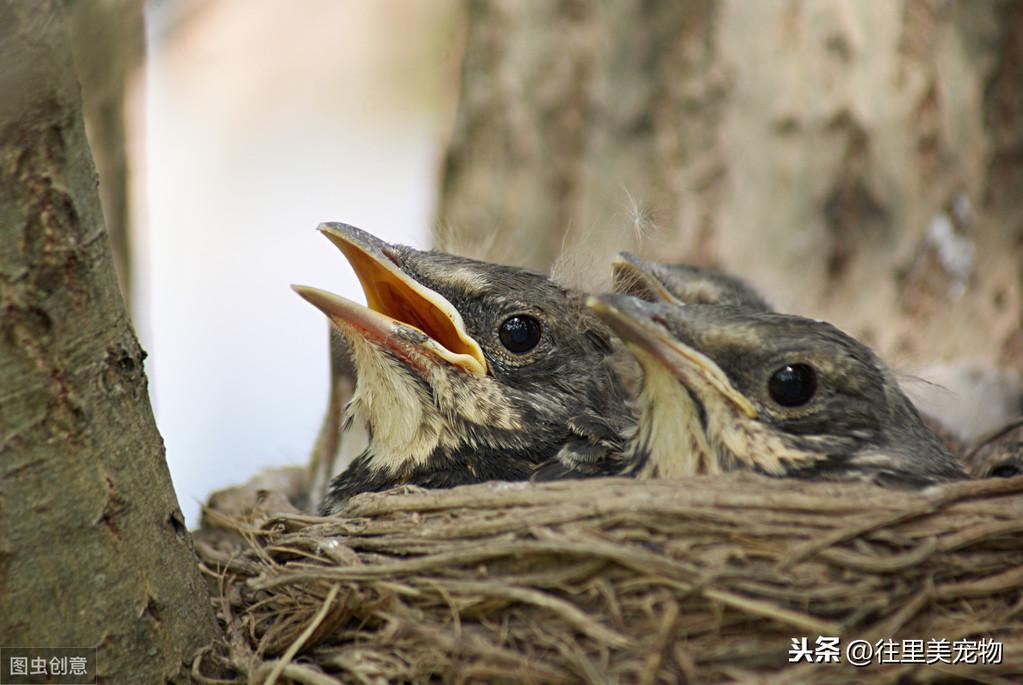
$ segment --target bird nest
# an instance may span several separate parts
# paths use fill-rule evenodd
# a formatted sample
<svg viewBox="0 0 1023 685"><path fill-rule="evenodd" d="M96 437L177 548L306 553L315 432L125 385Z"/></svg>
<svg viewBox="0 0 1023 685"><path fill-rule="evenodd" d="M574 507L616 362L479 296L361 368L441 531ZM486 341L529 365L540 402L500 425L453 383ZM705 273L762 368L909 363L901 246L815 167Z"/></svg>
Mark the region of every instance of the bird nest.
<svg viewBox="0 0 1023 685"><path fill-rule="evenodd" d="M208 508L196 540L202 565L209 577L226 637L192 664L196 681L306 684L410 682L645 683L1023 683L1023 477L962 482L911 493L852 483L813 483L740 475L668 481L589 480L541 484L495 483L437 491L410 489L354 497L342 517L323 518L299 514L281 496L261 491L245 516ZM871 645L869 665L851 666L847 650L857 640Z"/></svg>

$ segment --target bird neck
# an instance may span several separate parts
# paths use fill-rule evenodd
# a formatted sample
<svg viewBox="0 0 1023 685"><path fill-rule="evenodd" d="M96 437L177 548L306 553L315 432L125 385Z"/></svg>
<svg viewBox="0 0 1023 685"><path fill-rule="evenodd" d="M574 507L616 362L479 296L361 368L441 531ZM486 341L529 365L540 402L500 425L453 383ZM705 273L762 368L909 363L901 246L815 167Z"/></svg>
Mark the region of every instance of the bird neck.
<svg viewBox="0 0 1023 685"><path fill-rule="evenodd" d="M681 477L699 474L717 474L722 470L708 440L705 422L706 416L703 408L683 384L643 351L636 350L644 369L644 380L638 400L640 416L639 428L630 445L631 454L628 462L634 464L633 474L642 478L662 478Z"/></svg>

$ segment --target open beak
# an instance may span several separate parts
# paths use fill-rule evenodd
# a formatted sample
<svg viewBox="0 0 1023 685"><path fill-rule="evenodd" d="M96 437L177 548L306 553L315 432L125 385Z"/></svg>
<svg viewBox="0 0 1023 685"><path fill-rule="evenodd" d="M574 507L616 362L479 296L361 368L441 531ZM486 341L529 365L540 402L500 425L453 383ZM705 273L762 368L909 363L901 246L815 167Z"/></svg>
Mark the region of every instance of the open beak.
<svg viewBox="0 0 1023 685"><path fill-rule="evenodd" d="M422 347L435 356L476 376L486 375L488 366L480 346L467 332L461 315L446 298L417 281L402 270L399 258L387 243L357 228L339 223L323 223L317 228L344 254L360 280L367 302L365 306L329 292L305 286L291 286L298 294L325 313L334 322L360 330L363 334L397 351L399 342L396 334L403 328L412 328L427 337Z"/></svg>
<svg viewBox="0 0 1023 685"><path fill-rule="evenodd" d="M689 379L696 378L710 386L749 418L757 418L758 412L750 401L734 387L724 372L710 357L678 339L655 320L652 313L643 308L640 301L624 295L606 295L588 298L586 304L624 341L645 351L655 358L692 390L700 394ZM682 306L677 308L680 315L686 308Z"/></svg>
<svg viewBox="0 0 1023 685"><path fill-rule="evenodd" d="M652 301L662 301L681 306L685 305L667 289L656 273L656 265L641 259L627 252L620 252L612 262L613 283L616 292L635 296Z"/></svg>

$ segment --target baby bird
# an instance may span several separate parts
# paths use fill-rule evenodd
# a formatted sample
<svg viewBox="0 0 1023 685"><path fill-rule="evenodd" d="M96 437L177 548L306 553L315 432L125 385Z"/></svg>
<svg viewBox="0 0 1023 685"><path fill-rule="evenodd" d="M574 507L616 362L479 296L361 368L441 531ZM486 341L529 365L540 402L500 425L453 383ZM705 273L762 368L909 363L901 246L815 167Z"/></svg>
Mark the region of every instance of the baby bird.
<svg viewBox="0 0 1023 685"><path fill-rule="evenodd" d="M719 304L736 306L752 311L768 312L773 310L753 287L744 280L712 268L698 267L681 264L665 264L641 259L627 252L621 252L612 264L614 292L634 296L650 302L665 302L677 305L688 304Z"/></svg>
<svg viewBox="0 0 1023 685"><path fill-rule="evenodd" d="M714 269L677 264L667 264L641 259L627 252L621 252L612 263L613 288L615 292L631 295L650 302L664 302L680 306L692 304L723 304L739 306L754 311L770 311L770 307L747 282ZM634 430L628 439L614 443L622 449L597 452L590 460L581 460L577 454L568 453L539 467L532 480L550 480L608 475L635 475L640 442L630 439L636 435ZM664 434L666 439L688 439L693 435L685 428L697 415L697 404L685 391L671 393L671 404L649 405L647 409L660 415L659 425L676 427L674 438ZM694 472L675 459L661 467L662 475L683 475Z"/></svg>
<svg viewBox="0 0 1023 685"><path fill-rule="evenodd" d="M589 299L588 305L625 341L644 369L644 382L638 397L640 427L629 448L627 474L642 477L665 477L746 469L772 476L838 480L867 480L879 484L917 487L967 477L899 388L892 373L870 349L829 324L805 318L728 305L650 303L625 295L607 295Z"/></svg>
<svg viewBox="0 0 1023 685"><path fill-rule="evenodd" d="M1010 422L1006 425L981 437L972 448L965 452L963 459L967 469L974 478L1010 478L1023 475L1023 416Z"/></svg>
<svg viewBox="0 0 1023 685"><path fill-rule="evenodd" d="M327 222L318 229L343 252L358 276L367 299L367 307L325 291L304 286L292 286L304 298L324 312L347 341L358 379L345 422L364 421L369 435L369 445L332 483L318 510L325 515L341 511L347 499L358 492L384 490L404 483L436 488L493 480L525 480L539 464L560 455L583 462L600 461L605 452L619 450L622 437L634 424L622 375L634 361L615 343L608 327L585 306L585 295L557 285L540 273L387 243L353 226Z"/></svg>

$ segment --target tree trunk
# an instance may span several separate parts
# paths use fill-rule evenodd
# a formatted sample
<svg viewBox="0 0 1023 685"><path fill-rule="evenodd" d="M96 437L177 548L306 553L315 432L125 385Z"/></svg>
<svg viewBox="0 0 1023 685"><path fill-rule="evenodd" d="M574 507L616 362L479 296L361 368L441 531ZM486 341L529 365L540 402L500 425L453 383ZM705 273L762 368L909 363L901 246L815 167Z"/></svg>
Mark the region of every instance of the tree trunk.
<svg viewBox="0 0 1023 685"><path fill-rule="evenodd" d="M650 227L637 251L653 259L716 265L753 281L780 310L825 318L867 341L898 366L974 357L1023 372L1023 151L1023 2L952 3L922 0L874 1L611 3L568 0L556 3L471 2L460 106L445 164L437 223L467 252L488 243L493 230L503 231L490 255L546 270L555 264L562 245L582 247L590 271L604 271L610 252L630 245L629 232Z"/></svg>
<svg viewBox="0 0 1023 685"><path fill-rule="evenodd" d="M130 313L132 304L131 223L130 174L127 151L126 102L129 80L142 63L145 56L144 3L140 0L62 0L76 71L82 86L82 96L87 136L100 179L100 197L121 292Z"/></svg>
<svg viewBox="0 0 1023 685"><path fill-rule="evenodd" d="M209 599L173 491L147 394L143 358L119 293L96 190L97 179L84 134L80 100L59 4L54 0L38 3L1 0L0 9L0 181L0 531L0 645L97 647L101 682L158 683L173 677L187 658L213 638L217 629Z"/></svg>

